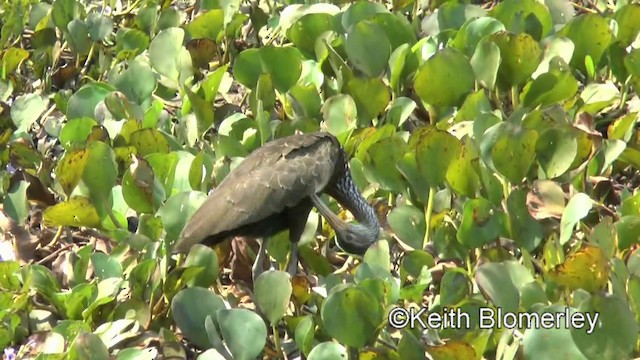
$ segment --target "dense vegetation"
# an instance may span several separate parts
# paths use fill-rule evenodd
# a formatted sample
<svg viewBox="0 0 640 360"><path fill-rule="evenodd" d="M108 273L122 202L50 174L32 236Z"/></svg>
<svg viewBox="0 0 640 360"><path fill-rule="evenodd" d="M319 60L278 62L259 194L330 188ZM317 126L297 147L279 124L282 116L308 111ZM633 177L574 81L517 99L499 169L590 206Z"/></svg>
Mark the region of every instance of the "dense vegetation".
<svg viewBox="0 0 640 360"><path fill-rule="evenodd" d="M508 0L496 4L449 1L418 1L309 3L226 0L177 1L159 0L49 1L17 0L0 4L1 45L0 100L0 225L6 238L0 242L0 346L6 358L77 359L225 358L398 359L507 359L623 359L640 355L638 336L640 316L640 133L638 129L640 74L640 5L628 1ZM171 248L187 219L222 178L250 152L273 138L320 129L336 134L348 152L354 181L377 210L386 233L362 258L351 258L335 245L333 230L313 211L302 239L301 256L308 276L292 277L280 270L267 271L252 284L250 270L255 242L237 237L214 248L196 245L186 257L171 256ZM582 328L482 328L474 315L469 327L436 329L396 329L388 324L388 313L395 308L428 307L428 315L456 309L472 315L487 307L508 312L598 312L598 324L591 335ZM283 270L289 248L286 232L271 239L268 252Z"/></svg>

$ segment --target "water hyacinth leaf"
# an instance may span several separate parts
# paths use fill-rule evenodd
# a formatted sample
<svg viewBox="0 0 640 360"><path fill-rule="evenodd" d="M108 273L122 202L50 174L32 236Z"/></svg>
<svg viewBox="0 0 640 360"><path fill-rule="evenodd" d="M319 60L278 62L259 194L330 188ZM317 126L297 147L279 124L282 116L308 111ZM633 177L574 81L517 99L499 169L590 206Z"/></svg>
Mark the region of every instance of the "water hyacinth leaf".
<svg viewBox="0 0 640 360"><path fill-rule="evenodd" d="M169 143L165 137L158 129L146 128L145 129L141 129L131 134L130 141L131 145L135 147L139 155L143 157L150 154L159 153L168 153L170 150Z"/></svg>
<svg viewBox="0 0 640 360"><path fill-rule="evenodd" d="M499 47L493 42L484 38L478 44L471 58L470 62L477 80L482 86L490 90L494 89L501 61L502 60Z"/></svg>
<svg viewBox="0 0 640 360"><path fill-rule="evenodd" d="M19 225L23 225L29 213L29 205L27 197L27 188L29 187L29 183L23 180L9 188L9 193L4 194L3 207L4 212L8 215Z"/></svg>
<svg viewBox="0 0 640 360"><path fill-rule="evenodd" d="M467 137L463 144L460 146L459 157L451 163L446 172L446 181L456 193L466 196L473 197L479 189L480 180L474 164L478 162L478 151L470 138Z"/></svg>
<svg viewBox="0 0 640 360"><path fill-rule="evenodd" d="M505 261L503 262L489 262L481 264L476 271L475 275L475 279L482 294L490 300L497 308L501 308L506 312L513 312L517 311L520 305L520 296L519 289L522 285L534 281L533 277L525 267L516 261Z"/></svg>
<svg viewBox="0 0 640 360"><path fill-rule="evenodd" d="M640 31L640 25L637 20L640 16L640 5L630 3L617 10L613 18L617 22L618 26L617 38L625 47L629 45L633 42Z"/></svg>
<svg viewBox="0 0 640 360"><path fill-rule="evenodd" d="M191 248L185 262L185 266L194 266L203 267L203 270L187 282L188 286L193 287L197 286L206 288L214 284L218 276L219 269L217 253L209 247L201 244L194 244Z"/></svg>
<svg viewBox="0 0 640 360"><path fill-rule="evenodd" d="M239 309L222 309L217 312L217 318L221 334L234 359L245 360L255 359L263 350L266 343L267 333L266 325L260 316L254 312L247 309Z"/></svg>
<svg viewBox="0 0 640 360"><path fill-rule="evenodd" d="M7 49L2 57L2 64L5 74L13 74L16 70L23 62L25 60L29 58L29 52L20 48L12 47Z"/></svg>
<svg viewBox="0 0 640 360"><path fill-rule="evenodd" d="M535 38L539 40L547 35L552 30L552 17L548 9L544 4L534 0L527 0L523 1L517 0L508 0L502 2L492 9L491 15L504 24L507 30L513 33L525 32L536 35Z"/></svg>
<svg viewBox="0 0 640 360"><path fill-rule="evenodd" d="M357 121L357 109L356 104L352 97L346 94L338 94L328 99L322 106L322 110L323 118L329 132L337 136L355 128Z"/></svg>
<svg viewBox="0 0 640 360"><path fill-rule="evenodd" d="M426 61L419 69L415 76L414 81L415 90L421 99L423 101L433 106L440 107L454 106L460 104L468 93L472 91L475 79L473 68L470 64L468 58L458 50L454 48L447 48L438 52Z"/></svg>
<svg viewBox="0 0 640 360"><path fill-rule="evenodd" d="M68 197L77 185L82 177L84 170L89 159L89 149L76 149L78 150L67 151L63 157L59 162L58 165L54 171L57 179Z"/></svg>
<svg viewBox="0 0 640 360"><path fill-rule="evenodd" d="M587 194L581 193L576 193L569 201L562 215L560 226L560 244L564 245L566 243L570 240L573 234L573 231L577 223L582 219L587 216L593 205L593 201Z"/></svg>
<svg viewBox="0 0 640 360"><path fill-rule="evenodd" d="M254 48L242 51L236 58L233 67L233 75L236 80L243 85L249 88L254 88L257 84L258 79L262 71L261 59L259 50Z"/></svg>
<svg viewBox="0 0 640 360"><path fill-rule="evenodd" d="M34 123L46 109L48 104L48 100L40 95L34 94L25 94L17 97L11 107L10 111L12 122L19 128L15 131L19 133L28 131L33 123Z"/></svg>
<svg viewBox="0 0 640 360"><path fill-rule="evenodd" d="M562 264L556 266L549 274L554 281L572 291L578 289L583 289L591 293L595 293L603 288L609 280L609 266L608 261L603 251L598 246L587 246L577 252L568 256Z"/></svg>
<svg viewBox="0 0 640 360"><path fill-rule="evenodd" d="M616 358L625 357L632 353L638 339L638 325L637 316L632 312L626 299L611 294L599 293L594 295L587 301L582 302L579 307L579 311L592 316L598 315L596 323L592 330L590 324L582 328L575 327L570 330L576 344L584 354L590 358L599 357Z"/></svg>
<svg viewBox="0 0 640 360"><path fill-rule="evenodd" d="M497 137L490 151L492 163L495 168L510 181L514 183L520 183L527 174L535 159L535 145L538 138L538 134L535 130L527 129L511 123L501 123L493 130L497 132ZM490 137L485 138L490 141Z"/></svg>
<svg viewBox="0 0 640 360"><path fill-rule="evenodd" d="M564 211L566 202L564 192L558 183L548 180L535 180L532 185L531 190L528 192L526 200L529 213L534 219L539 220L549 218L553 218L560 219Z"/></svg>
<svg viewBox="0 0 640 360"><path fill-rule="evenodd" d="M505 30L505 27L503 23L491 17L472 18L464 24L453 40L452 45L462 51L465 55L469 56L473 55L483 38L494 33Z"/></svg>
<svg viewBox="0 0 640 360"><path fill-rule="evenodd" d="M192 67L190 54L183 45L184 35L184 31L182 28L172 27L160 31L151 42L148 49L150 65L155 70L162 76L160 80L161 83L171 89L177 89L192 73Z"/></svg>
<svg viewBox="0 0 640 360"><path fill-rule="evenodd" d="M410 205L401 205L394 208L388 215L387 220L391 229L401 241L415 249L421 249L426 229L425 223L424 214L420 209Z"/></svg>
<svg viewBox="0 0 640 360"><path fill-rule="evenodd" d="M99 227L101 220L95 207L89 200L88 198L80 197L75 197L67 201L61 202L48 208L43 213L43 218L45 226L53 227L54 226L67 226L82 227L80 226L95 228Z"/></svg>
<svg viewBox="0 0 640 360"><path fill-rule="evenodd" d="M540 245L543 235L543 230L542 225L531 216L528 210L527 203L527 190L523 188L511 192L507 200L507 208L511 226L511 238L520 246L528 251L532 251Z"/></svg>
<svg viewBox="0 0 640 360"><path fill-rule="evenodd" d="M348 353L346 348L340 344L335 342L327 341L329 342L324 342L317 345L311 350L308 356L308 360L338 359L343 359L347 358Z"/></svg>
<svg viewBox="0 0 640 360"><path fill-rule="evenodd" d="M640 216L634 215L630 215L626 216L623 216L620 220L615 223L615 228L617 233L618 239L618 246L620 250L626 249L636 244L640 241Z"/></svg>
<svg viewBox="0 0 640 360"><path fill-rule="evenodd" d="M79 19L74 19L67 24L67 28L66 37L69 44L71 48L76 54L81 55L87 55L92 45L91 36L90 38L89 29L85 22Z"/></svg>
<svg viewBox="0 0 640 360"><path fill-rule="evenodd" d="M271 75L275 89L282 93L288 91L298 80L302 72L301 54L295 47L284 47L266 46L259 49L259 53L263 72Z"/></svg>
<svg viewBox="0 0 640 360"><path fill-rule="evenodd" d="M415 102L411 99L406 97L397 97L392 102L386 115L386 121L398 127L402 125L411 115L417 106Z"/></svg>
<svg viewBox="0 0 640 360"><path fill-rule="evenodd" d="M447 172L454 160L458 158L461 150L461 145L459 140L455 137L447 132L438 130L432 127L419 129L413 133L409 143L415 145L417 167L420 173L431 187L443 185L446 179Z"/></svg>
<svg viewBox="0 0 640 360"><path fill-rule="evenodd" d="M387 106L391 98L390 90L384 83L381 78L373 78L367 79L354 77L347 83L344 91L352 97L356 104L359 118L363 121L363 125L368 125L370 120L377 117Z"/></svg>
<svg viewBox="0 0 640 360"><path fill-rule="evenodd" d="M110 197L112 188L116 185L118 170L113 150L106 144L100 141L91 142L88 148L88 158L83 172L82 179L90 192L90 198L101 212L108 206L107 201Z"/></svg>
<svg viewBox="0 0 640 360"><path fill-rule="evenodd" d="M186 29L189 33L191 39L199 39L204 38L216 41L224 25L225 15L223 9L211 9L205 12L202 12L186 25Z"/></svg>
<svg viewBox="0 0 640 360"><path fill-rule="evenodd" d="M89 14L88 13L86 23L88 30L90 36L93 41L103 41L112 33L113 29L113 22L110 17L93 12Z"/></svg>
<svg viewBox="0 0 640 360"><path fill-rule="evenodd" d="M367 291L353 285L345 284L335 286L323 304L321 311L321 317L328 335L338 340L340 343L355 347L360 348L375 338L376 334L376 328L382 319L383 315L382 308L382 304ZM360 324L355 328L353 324Z"/></svg>
<svg viewBox="0 0 640 360"><path fill-rule="evenodd" d="M544 50L544 55L536 71L532 74L532 78L536 78L542 74L548 72L552 61L558 61L559 58L567 65L571 60L574 52L575 46L571 40L565 37L557 35L552 35L540 41L540 44Z"/></svg>
<svg viewBox="0 0 640 360"><path fill-rule="evenodd" d="M292 287L289 274L285 272L276 270L268 270L259 275L254 286L254 292L257 305L269 321L271 325L276 325L286 313L292 292Z"/></svg>
<svg viewBox="0 0 640 360"><path fill-rule="evenodd" d="M562 102L574 96L578 90L578 82L570 72L562 72L556 75L552 73L545 73L536 78L533 82L529 83L524 89L522 99L523 105L532 108L539 105L546 106L555 103Z"/></svg>
<svg viewBox="0 0 640 360"><path fill-rule="evenodd" d="M213 292L207 289L199 287L193 287L184 289L177 293L173 298L171 302L171 308L175 322L187 339L204 349L212 347L205 329L205 318L210 315L212 319L216 320L216 312L221 309L225 309L225 305L222 299Z"/></svg>
<svg viewBox="0 0 640 360"><path fill-rule="evenodd" d="M373 17L377 14L382 13L388 13L388 11L383 4L372 2L357 2L346 8L341 19L341 24L344 29L348 31L351 27L365 20L371 19Z"/></svg>
<svg viewBox="0 0 640 360"><path fill-rule="evenodd" d="M115 81L114 84L118 90L125 94L128 99L137 104L141 104L149 99L153 93L157 84L154 73L149 65L141 61L133 60L128 63L128 68L119 75Z"/></svg>
<svg viewBox="0 0 640 360"><path fill-rule="evenodd" d="M559 34L568 38L574 43L575 47L574 53L570 64L584 73L582 74L587 74L587 70L585 64L585 59L587 56L591 58L596 67L599 63L604 53L609 46L612 40L612 35L610 30L608 20L597 14L590 13L576 16L560 30Z"/></svg>
<svg viewBox="0 0 640 360"><path fill-rule="evenodd" d="M580 350L573 339L569 326L570 321L563 316L557 324L553 328L547 329L541 327L537 328L529 329L524 333L523 344L523 352L527 358L552 358L561 357L567 359L587 359ZM560 313L564 313L566 309L567 305L551 305L541 309L540 313L549 313L553 314ZM570 313L574 313L578 311L573 308L569 308Z"/></svg>
<svg viewBox="0 0 640 360"><path fill-rule="evenodd" d="M70 97L67 106L67 119L71 120L72 119L86 117L91 118L95 118L95 110L98 103L102 102L108 94L115 90L110 84L95 82L84 85Z"/></svg>
<svg viewBox="0 0 640 360"><path fill-rule="evenodd" d="M498 216L498 212L488 200L483 198L465 200L462 215L462 221L457 236L458 241L469 248L477 248L497 239L502 228L501 221Z"/></svg>
<svg viewBox="0 0 640 360"><path fill-rule="evenodd" d="M530 35L525 33L513 34L506 32L499 32L490 36L490 39L499 47L502 60L498 72L498 79L501 86L507 88L521 84L530 78L532 73L536 70L542 58L542 51L538 42Z"/></svg>
<svg viewBox="0 0 640 360"><path fill-rule="evenodd" d="M311 13L302 16L290 27L287 33L287 36L296 47L306 56L310 58L315 58L315 43L319 36L325 32L333 29L334 19L333 15L326 13Z"/></svg>
<svg viewBox="0 0 640 360"><path fill-rule="evenodd" d="M206 194L199 192L184 192L171 196L157 212L157 214L161 219L167 234L165 239L172 242L176 240L183 229L187 221L191 216L200 206L206 198Z"/></svg>
<svg viewBox="0 0 640 360"><path fill-rule="evenodd" d="M384 12L382 12L375 15L372 19L373 22L379 25L388 38L392 51L404 44L407 44L411 46L415 44L417 40L416 35L412 27L407 18L399 14L395 14Z"/></svg>
<svg viewBox="0 0 640 360"><path fill-rule="evenodd" d="M61 130L59 137L60 142L64 148L68 150L75 144L84 144L91 133L94 126L98 124L94 119L85 117L86 118L78 118L67 121ZM65 153L65 155L69 153Z"/></svg>
<svg viewBox="0 0 640 360"><path fill-rule="evenodd" d="M567 129L557 127L555 128L549 128L541 132L536 144L536 156L540 164L542 169L546 174L549 179L555 178L565 173L573 163L578 151L578 145L575 133Z"/></svg>
<svg viewBox="0 0 640 360"><path fill-rule="evenodd" d="M380 26L371 21L361 21L352 26L348 31L345 46L346 51L349 61L353 63L354 67L361 71L369 77L377 77L384 71L391 53L391 46L385 33Z"/></svg>
<svg viewBox="0 0 640 360"><path fill-rule="evenodd" d="M89 358L99 360L106 360L110 359L108 348L100 338L93 333L87 332L81 332L75 339L71 345L68 352L68 359L75 360L87 359Z"/></svg>
<svg viewBox="0 0 640 360"><path fill-rule="evenodd" d="M398 135L393 137L385 138L373 144L367 151L364 163L364 172L366 177L374 182L378 182L382 188L398 193L403 191L406 187L405 181L400 172L396 169L395 165L404 156L406 144Z"/></svg>

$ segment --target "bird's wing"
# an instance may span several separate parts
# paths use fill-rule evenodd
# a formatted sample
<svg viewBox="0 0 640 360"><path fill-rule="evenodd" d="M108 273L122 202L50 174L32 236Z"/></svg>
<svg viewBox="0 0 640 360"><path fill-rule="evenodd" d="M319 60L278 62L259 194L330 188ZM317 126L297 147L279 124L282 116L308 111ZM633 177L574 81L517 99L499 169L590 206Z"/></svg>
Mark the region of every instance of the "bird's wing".
<svg viewBox="0 0 640 360"><path fill-rule="evenodd" d="M198 243L205 238L246 225L257 222L282 211L287 207L293 207L306 197L321 192L331 179L339 156L339 145L336 139L329 134L315 133L282 138L268 143L252 153L222 181L190 219L174 247L174 251L179 252L187 251L193 244Z"/></svg>

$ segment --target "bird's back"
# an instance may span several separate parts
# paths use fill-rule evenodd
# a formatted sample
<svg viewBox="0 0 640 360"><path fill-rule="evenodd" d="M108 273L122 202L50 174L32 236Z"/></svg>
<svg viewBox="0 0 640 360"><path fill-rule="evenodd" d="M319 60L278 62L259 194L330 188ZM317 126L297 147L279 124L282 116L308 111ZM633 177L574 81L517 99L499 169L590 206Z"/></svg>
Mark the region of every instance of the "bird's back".
<svg viewBox="0 0 640 360"><path fill-rule="evenodd" d="M295 206L302 200L316 193L320 193L333 178L337 162L342 160L340 146L336 138L326 132L288 136L267 143L253 152L231 171L189 220L174 247L174 252L186 252L192 245L200 242L207 238L215 238L247 225L251 225L281 212L286 208Z"/></svg>

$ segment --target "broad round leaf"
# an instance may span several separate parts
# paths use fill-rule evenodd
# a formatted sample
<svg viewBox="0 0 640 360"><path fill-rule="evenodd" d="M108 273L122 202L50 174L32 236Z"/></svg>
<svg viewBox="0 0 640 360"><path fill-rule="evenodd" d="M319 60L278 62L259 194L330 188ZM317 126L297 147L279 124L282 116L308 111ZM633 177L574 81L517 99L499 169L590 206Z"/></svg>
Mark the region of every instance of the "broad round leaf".
<svg viewBox="0 0 640 360"><path fill-rule="evenodd" d="M361 21L351 28L348 32L345 46L348 57L355 67L370 77L374 77L378 76L384 71L391 53L391 46L387 37L383 30L376 23L369 21Z"/></svg>
<svg viewBox="0 0 640 360"><path fill-rule="evenodd" d="M286 313L292 292L292 287L289 274L285 272L276 270L269 270L259 275L254 285L254 292L256 303L260 309L272 325L276 325L279 321Z"/></svg>
<svg viewBox="0 0 640 360"><path fill-rule="evenodd" d="M608 21L604 18L597 14L590 13L581 15L576 17L559 31L559 34L568 37L575 45L575 50L571 61L571 65L586 74L585 58L589 56L596 67L598 65L604 53L609 46L612 40L612 35L610 30Z"/></svg>
<svg viewBox="0 0 640 360"><path fill-rule="evenodd" d="M415 90L422 100L431 105L438 107L442 107L453 106L461 104L467 94L472 91L475 79L473 70L466 56L458 50L454 48L447 48L430 57L419 69L415 76L414 81Z"/></svg>
<svg viewBox="0 0 640 360"><path fill-rule="evenodd" d="M243 360L253 360L262 352L266 343L267 333L267 329L265 324L261 317L254 312L246 309L222 309L217 312L217 318L221 334L234 359Z"/></svg>
<svg viewBox="0 0 640 360"><path fill-rule="evenodd" d="M210 315L212 319L216 319L216 312L221 309L225 308L223 300L217 295L208 289L197 287L183 289L173 297L171 304L171 308L175 322L180 329L188 339L203 349L208 349L212 345L209 340L205 328L205 318Z"/></svg>
<svg viewBox="0 0 640 360"><path fill-rule="evenodd" d="M333 337L341 343L350 346L361 348L375 338L376 334L376 329L382 320L383 315L382 308L382 304L367 291L352 285L345 284L334 287L322 306L321 315L325 330L329 336Z"/></svg>

